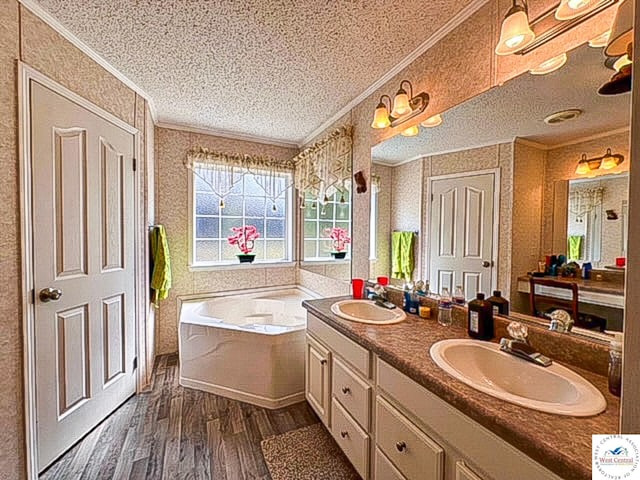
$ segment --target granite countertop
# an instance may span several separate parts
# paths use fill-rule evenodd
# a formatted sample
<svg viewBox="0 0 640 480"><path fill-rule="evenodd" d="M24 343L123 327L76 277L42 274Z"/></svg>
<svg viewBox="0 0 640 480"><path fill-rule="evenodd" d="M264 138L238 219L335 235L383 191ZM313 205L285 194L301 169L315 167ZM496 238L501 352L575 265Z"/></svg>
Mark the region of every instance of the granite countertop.
<svg viewBox="0 0 640 480"><path fill-rule="evenodd" d="M589 292L600 293L624 296L624 283L607 280L581 279L583 278L557 277L546 276L544 277L534 277L536 278L553 280L570 283L576 283L578 286L578 290ZM522 281L529 282L530 275L525 275L518 277L518 281Z"/></svg>
<svg viewBox="0 0 640 480"><path fill-rule="evenodd" d="M608 393L607 378L573 366L569 367L588 380L602 392L607 402L607 409L601 414L590 417L570 417L544 413L515 405L480 392L453 378L435 364L429 354L430 346L441 340L455 338L468 338L466 329L453 325L449 327L440 326L435 320L421 318L407 313L407 321L391 325L376 325L357 323L342 319L331 312L330 308L332 304L347 297L303 301L303 306L311 313L338 331L374 353L391 365L462 412L561 477L567 479L591 479L591 434L617 434L619 418L619 399Z"/></svg>

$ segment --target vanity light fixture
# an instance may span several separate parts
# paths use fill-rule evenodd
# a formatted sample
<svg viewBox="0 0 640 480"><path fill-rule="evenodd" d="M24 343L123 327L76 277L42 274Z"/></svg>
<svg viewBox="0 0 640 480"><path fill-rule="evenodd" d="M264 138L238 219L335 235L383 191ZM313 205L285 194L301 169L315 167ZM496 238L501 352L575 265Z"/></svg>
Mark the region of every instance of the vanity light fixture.
<svg viewBox="0 0 640 480"><path fill-rule="evenodd" d="M563 0L534 19L529 22L527 0L512 0L512 6L506 14L502 24L501 35L495 51L497 55L506 55L515 54L524 55L536 49L570 30L608 8L614 4L625 0Z"/></svg>
<svg viewBox="0 0 640 480"><path fill-rule="evenodd" d="M422 122L421 123L422 126L427 128L431 128L436 127L442 124L443 120L440 114L436 114L428 118Z"/></svg>
<svg viewBox="0 0 640 480"><path fill-rule="evenodd" d="M596 0L562 0L555 12L555 18L562 21L569 20L585 14L597 8L600 2Z"/></svg>
<svg viewBox="0 0 640 480"><path fill-rule="evenodd" d="M516 2L519 0L513 0L512 6L506 14L502 23L500 39L495 50L497 55L509 55L518 51L531 44L535 39L535 34L530 27L528 15L528 8L526 0L522 0L520 5Z"/></svg>
<svg viewBox="0 0 640 480"><path fill-rule="evenodd" d="M530 70L531 75L545 75L553 72L559 69L567 62L567 56L566 52L543 62L538 66Z"/></svg>
<svg viewBox="0 0 640 480"><path fill-rule="evenodd" d="M620 154L613 154L610 148L608 148L604 156L591 158L587 158L586 154L582 154L580 161L578 163L575 173L579 175L584 175L596 170L609 170L614 168L624 162L624 156Z"/></svg>
<svg viewBox="0 0 640 480"><path fill-rule="evenodd" d="M588 45L593 48L602 48L606 46L608 42L611 32L611 30L608 30L590 40L589 39Z"/></svg>
<svg viewBox="0 0 640 480"><path fill-rule="evenodd" d="M420 114L426 109L429 103L429 95L425 92L420 92L414 96L412 84L407 80L403 80L392 102L388 95L382 95L374 113L374 118L372 122L371 127L375 129L383 129L390 126L395 127ZM408 92L404 87L408 86Z"/></svg>
<svg viewBox="0 0 640 480"><path fill-rule="evenodd" d="M401 132L401 135L407 137L413 137L419 135L419 129L418 125L414 125L406 129Z"/></svg>

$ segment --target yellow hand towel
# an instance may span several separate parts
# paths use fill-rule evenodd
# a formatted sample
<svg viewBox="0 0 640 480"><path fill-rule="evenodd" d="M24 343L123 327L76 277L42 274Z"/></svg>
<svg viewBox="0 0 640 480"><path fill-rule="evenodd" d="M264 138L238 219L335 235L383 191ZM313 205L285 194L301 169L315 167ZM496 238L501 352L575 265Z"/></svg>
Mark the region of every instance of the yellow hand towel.
<svg viewBox="0 0 640 480"><path fill-rule="evenodd" d="M581 235L573 235L568 237L568 255L569 259L574 260L581 260L583 256L583 241L584 237Z"/></svg>
<svg viewBox="0 0 640 480"><path fill-rule="evenodd" d="M404 232L393 232L392 237L392 278L403 279L408 282L411 281L414 269L414 232L402 231Z"/></svg>
<svg viewBox="0 0 640 480"><path fill-rule="evenodd" d="M152 229L150 241L151 253L153 261L153 272L150 286L154 291L152 297L153 303L158 307L158 301L167 298L170 289L172 285L171 268L170 256L167 238L165 229L161 224Z"/></svg>

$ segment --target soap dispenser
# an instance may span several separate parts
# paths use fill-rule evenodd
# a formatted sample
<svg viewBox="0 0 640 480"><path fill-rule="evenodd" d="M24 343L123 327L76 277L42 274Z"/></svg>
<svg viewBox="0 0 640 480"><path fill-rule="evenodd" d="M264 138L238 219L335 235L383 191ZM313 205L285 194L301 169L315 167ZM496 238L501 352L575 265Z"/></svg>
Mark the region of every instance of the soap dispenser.
<svg viewBox="0 0 640 480"><path fill-rule="evenodd" d="M621 385L623 346L623 334L620 332L609 332L613 334L613 338L610 343L610 350L609 352L610 356L608 370L608 386L610 393L618 397L621 395Z"/></svg>
<svg viewBox="0 0 640 480"><path fill-rule="evenodd" d="M485 295L482 293L478 293L476 298L468 303L468 336L481 340L491 340L494 335L493 305L485 299Z"/></svg>

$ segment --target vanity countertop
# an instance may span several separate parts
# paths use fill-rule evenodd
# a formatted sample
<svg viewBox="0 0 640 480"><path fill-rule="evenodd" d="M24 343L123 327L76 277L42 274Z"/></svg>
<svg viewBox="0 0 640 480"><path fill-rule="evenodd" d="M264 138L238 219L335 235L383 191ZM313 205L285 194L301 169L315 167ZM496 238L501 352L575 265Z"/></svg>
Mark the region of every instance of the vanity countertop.
<svg viewBox="0 0 640 480"><path fill-rule="evenodd" d="M602 280L576 278L564 277L556 276L558 277L545 276L547 277L536 277L534 278L546 279L570 283L577 283L579 292L580 291L609 294L624 296L624 284L621 282ZM525 275L518 277L518 281L528 282L531 277L530 275Z"/></svg>
<svg viewBox="0 0 640 480"><path fill-rule="evenodd" d="M607 409L599 415L585 418L569 417L544 413L511 404L478 391L451 377L434 363L429 353L431 346L438 341L453 338L468 338L466 330L458 326L442 327L435 321L408 314L404 322L392 325L375 325L352 322L342 319L331 312L331 304L348 297L341 297L303 301L303 305L309 312L354 341L378 355L382 359L471 418L561 477L568 479L591 479L591 434L614 434L618 431L619 413L619 400L608 392L606 377L570 366L575 371L588 380L602 392L607 402Z"/></svg>

